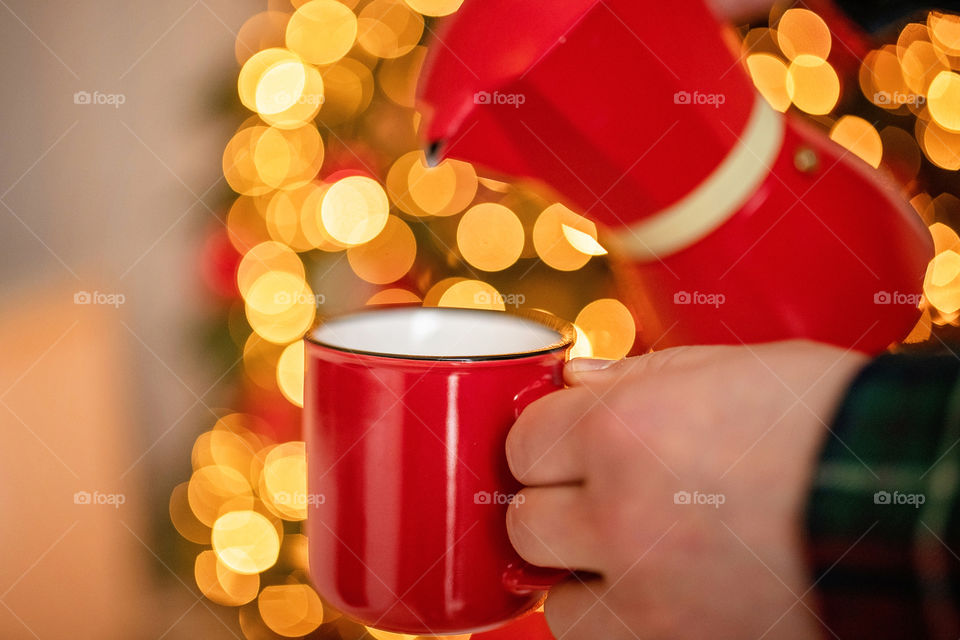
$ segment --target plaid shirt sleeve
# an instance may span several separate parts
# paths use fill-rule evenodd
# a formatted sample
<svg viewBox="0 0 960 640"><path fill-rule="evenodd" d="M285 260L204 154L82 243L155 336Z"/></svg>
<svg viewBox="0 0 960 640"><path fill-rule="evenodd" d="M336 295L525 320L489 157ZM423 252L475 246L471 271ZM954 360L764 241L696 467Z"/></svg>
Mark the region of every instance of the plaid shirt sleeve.
<svg viewBox="0 0 960 640"><path fill-rule="evenodd" d="M952 357L889 354L876 359L860 373L839 410L823 450L807 510L808 550L825 638L882 640L960 639L960 507L957 500L960 487L960 361Z"/></svg>

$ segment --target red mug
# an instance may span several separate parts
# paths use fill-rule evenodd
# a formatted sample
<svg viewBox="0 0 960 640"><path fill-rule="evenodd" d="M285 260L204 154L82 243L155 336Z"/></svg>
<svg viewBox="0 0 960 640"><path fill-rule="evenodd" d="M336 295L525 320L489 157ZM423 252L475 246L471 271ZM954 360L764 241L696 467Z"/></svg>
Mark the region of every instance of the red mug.
<svg viewBox="0 0 960 640"><path fill-rule="evenodd" d="M514 552L505 529L505 515L521 487L509 471L504 450L507 433L524 405L562 386L562 367L575 333L569 324L542 313L512 314L494 311L440 308L396 307L355 313L323 322L307 336L304 420L310 496L323 496L308 503L309 570L318 592L340 611L372 627L394 632L425 635L468 633L494 628L539 605L546 589L570 573L527 565Z"/></svg>

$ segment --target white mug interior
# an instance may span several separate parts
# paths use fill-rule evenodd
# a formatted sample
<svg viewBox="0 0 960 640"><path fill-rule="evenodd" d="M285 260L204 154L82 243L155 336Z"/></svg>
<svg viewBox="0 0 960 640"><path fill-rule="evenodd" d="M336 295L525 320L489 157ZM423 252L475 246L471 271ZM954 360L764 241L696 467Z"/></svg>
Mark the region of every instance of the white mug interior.
<svg viewBox="0 0 960 640"><path fill-rule="evenodd" d="M408 356L424 358L485 358L508 357L537 353L567 346L571 340L561 332L533 319L501 312L480 310L424 307L405 307L360 312L331 319L316 327L309 336L311 340L325 346L340 350L398 357Z"/></svg>

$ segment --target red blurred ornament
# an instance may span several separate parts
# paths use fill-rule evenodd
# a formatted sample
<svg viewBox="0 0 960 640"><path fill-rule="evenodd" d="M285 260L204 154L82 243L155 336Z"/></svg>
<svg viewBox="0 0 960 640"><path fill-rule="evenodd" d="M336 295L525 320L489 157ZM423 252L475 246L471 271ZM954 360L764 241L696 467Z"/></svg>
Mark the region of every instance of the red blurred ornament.
<svg viewBox="0 0 960 640"><path fill-rule="evenodd" d="M875 353L907 335L920 315L915 305L885 303L918 297L933 247L928 231L910 207L870 168L799 117L775 112L759 95L727 45L719 22L701 0L677 0L667 3L626 0L572 0L562 3L526 0L467 0L458 13L446 20L441 46L431 48L420 87L426 121L425 133L432 155L466 160L504 174L532 178L552 186L582 212L607 226L611 248L618 248L643 334L634 351L686 344L757 342L802 336Z"/></svg>
<svg viewBox="0 0 960 640"><path fill-rule="evenodd" d="M209 233L204 243L200 256L199 271L204 282L211 291L222 298L235 299L239 297L236 275L241 256L230 242L225 226L218 226Z"/></svg>
<svg viewBox="0 0 960 640"><path fill-rule="evenodd" d="M328 141L323 166L319 177L326 182L333 182L338 178L334 176L345 177L351 175L362 175L370 177L374 177L382 173L383 167L379 155L362 142L351 141L349 146L331 135Z"/></svg>
<svg viewBox="0 0 960 640"><path fill-rule="evenodd" d="M281 394L280 390L270 390L264 389L254 384L246 384L243 389L238 403L240 411L258 418L256 422L258 433L267 437L276 442L286 442L296 440L302 440L302 409L294 405Z"/></svg>

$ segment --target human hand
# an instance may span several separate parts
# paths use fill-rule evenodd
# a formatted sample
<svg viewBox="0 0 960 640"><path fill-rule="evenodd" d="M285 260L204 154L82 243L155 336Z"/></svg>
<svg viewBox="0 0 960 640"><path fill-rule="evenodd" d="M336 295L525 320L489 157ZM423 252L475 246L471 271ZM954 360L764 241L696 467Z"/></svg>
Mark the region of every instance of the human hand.
<svg viewBox="0 0 960 640"><path fill-rule="evenodd" d="M510 539L521 556L533 564L582 570L599 574L594 580L571 579L553 588L546 602L546 618L556 636L565 640L671 639L820 638L818 623L810 597L811 583L803 562L802 517L815 462L838 402L855 373L866 363L863 355L803 340L752 346L678 348L617 362L602 370L586 370L600 361L570 361L564 374L570 387L533 402L522 414L508 437L507 453L512 473L528 486L507 516Z"/></svg>

